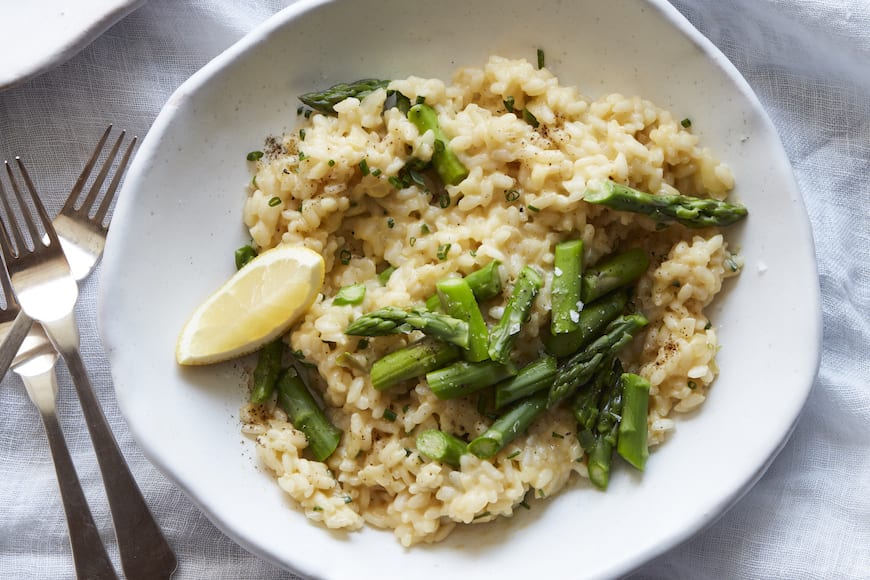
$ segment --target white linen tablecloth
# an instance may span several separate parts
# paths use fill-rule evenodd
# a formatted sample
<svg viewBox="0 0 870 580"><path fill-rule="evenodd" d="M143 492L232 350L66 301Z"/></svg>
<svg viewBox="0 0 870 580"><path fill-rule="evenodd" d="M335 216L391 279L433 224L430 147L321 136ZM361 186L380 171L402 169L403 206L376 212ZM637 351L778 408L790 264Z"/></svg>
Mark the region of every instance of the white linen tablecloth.
<svg viewBox="0 0 870 580"><path fill-rule="evenodd" d="M757 93L779 131L807 205L815 237L824 315L824 347L818 379L793 437L759 483L714 525L637 571L636 578L870 578L870 298L870 4L865 0L675 0L674 5L730 58ZM143 136L168 97L186 78L253 27L290 2L277 0L152 0L106 32L71 61L23 85L0 94L0 157L24 156L53 215L104 126L110 122ZM64 517L42 428L18 378L10 375L0 385L0 578L66 579L73 576ZM103 406L140 486L177 553L180 579L288 578L292 576L247 553L218 531L191 502L141 455L118 411L95 320L99 271L83 285L79 308L83 356ZM96 462L68 374L61 364L59 412L81 478L104 539L117 564L117 552Z"/></svg>

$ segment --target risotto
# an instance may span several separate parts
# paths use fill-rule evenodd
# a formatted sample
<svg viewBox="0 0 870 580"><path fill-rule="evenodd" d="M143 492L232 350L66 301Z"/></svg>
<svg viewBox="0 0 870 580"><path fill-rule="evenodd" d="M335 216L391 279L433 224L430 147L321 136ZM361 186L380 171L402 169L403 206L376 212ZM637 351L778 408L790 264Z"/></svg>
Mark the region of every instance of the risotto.
<svg viewBox="0 0 870 580"><path fill-rule="evenodd" d="M587 185L609 179L647 192L724 199L733 186L732 172L700 145L685 121L639 97L611 94L590 101L572 87L561 86L553 73L524 61L493 57L481 68L461 68L450 82L411 77L334 105L335 115L305 114L299 132L268 140L264 157L258 159L243 218L259 251L284 243L307 246L323 256L327 269L322 294L284 340L314 369L310 386L322 401L326 415L343 433L337 450L323 463L306 458L306 439L274 402L244 408L242 430L255 436L260 458L292 500L311 519L333 529L356 530L366 523L393 531L403 545L442 540L458 524L486 522L523 508L589 476L574 417L563 405L550 408L523 433L489 460L465 453L457 469L423 457L415 447L416 436L424 429L438 429L465 439L475 439L493 423L470 398L440 400L421 377L404 388L376 391L367 372L375 360L419 339L419 332L364 339L344 334L349 324L362 315L385 306L407 308L424 303L441 279L468 274L498 259L505 295L482 304L482 314L490 327L502 316L505 300L524 266L533 266L544 281L511 355L519 364L539 357L549 323L556 243L581 238L588 265L619 251L641 246L649 256L649 267L637 283L632 306L650 322L619 355L626 368L650 381L648 436L651 446L662 443L674 427L672 413L697 409L716 375L717 333L703 312L720 290L724 279L739 272L740 263L717 228L661 227L654 219L583 202ZM433 195L417 183L399 183L396 178L409 159L429 160L439 147L431 131L422 134L399 108L384 106L393 91L434 108L450 147L469 171L466 178ZM336 304L338 290L355 283L366 287L359 304Z"/></svg>

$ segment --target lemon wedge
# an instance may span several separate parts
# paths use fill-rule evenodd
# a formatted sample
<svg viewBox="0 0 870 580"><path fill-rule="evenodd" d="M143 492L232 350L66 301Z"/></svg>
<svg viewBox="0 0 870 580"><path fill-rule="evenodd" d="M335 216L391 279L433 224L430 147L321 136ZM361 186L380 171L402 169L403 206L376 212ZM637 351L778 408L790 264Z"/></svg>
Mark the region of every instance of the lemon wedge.
<svg viewBox="0 0 870 580"><path fill-rule="evenodd" d="M285 333L313 303L322 287L325 265L321 255L303 246L282 245L261 253L235 274L196 309L181 331L176 346L176 361L182 365L201 365L225 361L251 352Z"/></svg>

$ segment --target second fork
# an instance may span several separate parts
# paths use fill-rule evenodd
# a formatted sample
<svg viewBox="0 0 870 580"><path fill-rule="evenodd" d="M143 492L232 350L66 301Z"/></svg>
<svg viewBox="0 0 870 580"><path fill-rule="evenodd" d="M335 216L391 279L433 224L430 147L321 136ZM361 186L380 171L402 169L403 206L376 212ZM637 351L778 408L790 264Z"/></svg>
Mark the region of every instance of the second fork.
<svg viewBox="0 0 870 580"><path fill-rule="evenodd" d="M22 228L3 191L0 196L10 226L11 240L4 227L0 227L0 243L13 286L22 309L32 318L41 322L52 341L67 363L92 440L105 486L120 551L123 571L128 579L149 579L169 578L177 565L175 556L152 515L126 463L95 395L79 352L79 334L74 312L78 294L78 288L60 244L58 237L22 162L18 158L17 163L38 216L38 221L33 217L8 164L7 172L20 209ZM30 249L26 240L24 230L29 234ZM39 230L40 226L44 230L45 240Z"/></svg>

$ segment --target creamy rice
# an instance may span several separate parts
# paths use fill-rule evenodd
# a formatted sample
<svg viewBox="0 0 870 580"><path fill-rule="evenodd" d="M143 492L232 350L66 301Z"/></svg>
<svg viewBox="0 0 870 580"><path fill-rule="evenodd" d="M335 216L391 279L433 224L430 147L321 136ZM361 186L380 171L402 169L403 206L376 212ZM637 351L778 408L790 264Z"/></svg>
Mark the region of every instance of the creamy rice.
<svg viewBox="0 0 870 580"><path fill-rule="evenodd" d="M243 216L255 243L261 250L282 243L306 245L324 256L327 274L321 296L286 340L317 368L320 380L312 385L323 399L328 417L345 433L337 450L324 464L304 459L305 438L276 406L244 409L244 430L256 436L260 456L281 487L310 518L331 528L356 529L366 523L393 530L403 545L442 540L457 523L486 522L562 490L574 474L588 476L571 414L561 407L549 411L490 461L465 454L459 470L423 459L415 449L416 433L431 427L471 439L485 431L491 421L477 413L473 400L437 400L422 379L409 390L375 391L365 370L374 360L418 338L413 335L374 338L362 349L359 338L343 334L348 324L362 314L387 305L410 307L430 297L439 279L468 273L495 259L501 260L506 297L523 266L534 265L546 280L513 354L520 363L536 358L542 347L538 331L548 324L555 243L582 237L588 264L610 253L638 246L646 248L652 263L638 285L635 304L651 322L621 357L628 368L651 380L649 443L660 445L675 426L670 411L687 412L701 404L716 374L717 335L704 313L725 279L740 269L722 234L715 229L689 230L677 225L658 231L653 220L584 203L586 183L607 178L647 191L724 198L733 186L733 176L672 114L639 97L610 94L592 101L525 61L492 57L483 68L460 68L451 83L414 77L393 81L389 87L435 108L451 146L471 173L460 185L447 187L452 203L444 209L415 186L398 191L389 181L411 157L428 160L434 151L431 131L422 136L398 109L382 110L388 92L379 89L362 100L348 99L336 106L337 116L312 115L304 124L304 134L286 135L259 162ZM362 305L336 306L331 299L341 287L360 282L368 288ZM537 129L504 107L510 96L517 111L527 108L541 123ZM482 310L490 325L498 318L504 300L496 298ZM389 265L397 269L383 287L376 274ZM340 355L353 352L360 366L341 364ZM518 200L508 201L509 190L520 192ZM397 416L392 422L383 416L389 408ZM361 173L362 159L373 173Z"/></svg>

